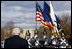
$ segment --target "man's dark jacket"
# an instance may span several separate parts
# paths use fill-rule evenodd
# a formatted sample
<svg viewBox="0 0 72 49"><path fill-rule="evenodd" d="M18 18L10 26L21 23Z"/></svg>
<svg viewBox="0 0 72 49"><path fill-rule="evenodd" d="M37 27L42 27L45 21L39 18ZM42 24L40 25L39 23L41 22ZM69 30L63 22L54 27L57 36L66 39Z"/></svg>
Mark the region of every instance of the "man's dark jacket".
<svg viewBox="0 0 72 49"><path fill-rule="evenodd" d="M4 47L7 48L28 48L28 44L27 40L24 39L16 35L12 37L5 40Z"/></svg>

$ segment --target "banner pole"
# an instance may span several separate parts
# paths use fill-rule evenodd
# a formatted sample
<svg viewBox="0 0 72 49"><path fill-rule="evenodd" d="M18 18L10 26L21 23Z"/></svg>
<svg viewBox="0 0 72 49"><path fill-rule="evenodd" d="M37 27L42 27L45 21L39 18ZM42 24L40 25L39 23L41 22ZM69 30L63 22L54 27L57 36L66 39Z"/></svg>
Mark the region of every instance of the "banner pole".
<svg viewBox="0 0 72 49"><path fill-rule="evenodd" d="M35 29L37 30L37 22L35 20L35 25L36 25ZM37 0L36 3L35 8L37 4ZM36 11L35 12L36 14ZM35 16L36 16L36 15L35 14Z"/></svg>

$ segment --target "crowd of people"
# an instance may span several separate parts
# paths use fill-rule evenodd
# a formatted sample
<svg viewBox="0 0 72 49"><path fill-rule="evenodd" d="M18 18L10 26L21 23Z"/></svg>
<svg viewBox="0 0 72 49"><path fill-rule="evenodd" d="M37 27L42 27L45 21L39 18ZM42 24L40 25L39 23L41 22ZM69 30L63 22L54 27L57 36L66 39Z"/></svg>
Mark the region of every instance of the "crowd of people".
<svg viewBox="0 0 72 49"><path fill-rule="evenodd" d="M38 33L36 32L33 38L30 38L31 35L30 34L29 29L28 32L27 31L26 35L25 39L24 39L19 36L20 30L19 28L14 28L13 31L14 36L10 38L6 39L3 45L1 45L1 48L70 48L68 41L69 40L66 40L64 35L62 35L62 38L58 38L54 36L50 37L52 38L47 38L46 34L48 34L46 32L42 33L44 34L43 37L38 37Z"/></svg>

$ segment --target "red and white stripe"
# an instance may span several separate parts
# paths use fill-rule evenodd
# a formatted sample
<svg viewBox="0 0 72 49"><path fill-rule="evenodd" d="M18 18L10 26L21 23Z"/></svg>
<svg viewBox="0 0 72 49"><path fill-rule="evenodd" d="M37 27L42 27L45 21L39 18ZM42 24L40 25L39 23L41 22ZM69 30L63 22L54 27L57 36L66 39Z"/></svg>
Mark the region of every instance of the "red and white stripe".
<svg viewBox="0 0 72 49"><path fill-rule="evenodd" d="M51 25L53 27L51 23L52 22L46 22L48 23L44 22L44 18L42 13L38 11L37 10L37 15L36 16L37 20L35 21L40 22L45 26Z"/></svg>
<svg viewBox="0 0 72 49"><path fill-rule="evenodd" d="M40 21L45 19L43 18L41 12L38 12L37 10L37 15L36 16L37 20L35 21Z"/></svg>

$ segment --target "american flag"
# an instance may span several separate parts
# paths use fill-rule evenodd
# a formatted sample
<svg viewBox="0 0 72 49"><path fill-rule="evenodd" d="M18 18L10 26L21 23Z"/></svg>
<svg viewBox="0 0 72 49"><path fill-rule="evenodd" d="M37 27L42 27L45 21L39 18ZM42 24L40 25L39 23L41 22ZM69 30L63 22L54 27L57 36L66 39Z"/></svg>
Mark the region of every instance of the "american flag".
<svg viewBox="0 0 72 49"><path fill-rule="evenodd" d="M36 4L36 22L40 22L46 27L50 29L53 29L54 31L54 29L50 21L44 21L44 17L43 14L42 9L38 3L37 1Z"/></svg>

